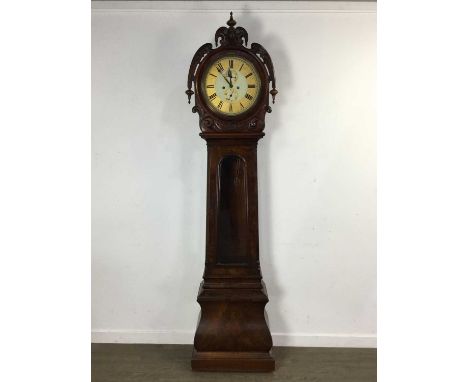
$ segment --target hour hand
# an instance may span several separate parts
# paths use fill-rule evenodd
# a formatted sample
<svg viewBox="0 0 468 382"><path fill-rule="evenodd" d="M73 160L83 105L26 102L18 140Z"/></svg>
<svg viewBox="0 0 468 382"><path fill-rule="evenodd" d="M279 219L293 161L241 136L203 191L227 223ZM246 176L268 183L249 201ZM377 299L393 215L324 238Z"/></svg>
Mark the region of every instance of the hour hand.
<svg viewBox="0 0 468 382"><path fill-rule="evenodd" d="M232 73L230 67L228 70L229 83L231 88L233 87L232 80Z"/></svg>
<svg viewBox="0 0 468 382"><path fill-rule="evenodd" d="M229 82L227 78L218 68L218 71L222 76L224 79L228 84L232 89L232 83L231 85L230 80Z"/></svg>
<svg viewBox="0 0 468 382"><path fill-rule="evenodd" d="M233 87L232 83L230 79L229 80L226 78L227 77L223 75L224 78L228 84L231 89Z"/></svg>

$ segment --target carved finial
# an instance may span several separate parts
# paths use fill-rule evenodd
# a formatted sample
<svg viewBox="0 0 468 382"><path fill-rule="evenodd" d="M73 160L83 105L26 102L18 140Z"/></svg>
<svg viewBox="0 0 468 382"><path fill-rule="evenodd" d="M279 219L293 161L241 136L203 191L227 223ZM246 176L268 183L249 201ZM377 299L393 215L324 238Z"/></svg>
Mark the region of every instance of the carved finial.
<svg viewBox="0 0 468 382"><path fill-rule="evenodd" d="M187 94L188 98L188 102L190 105L191 96L195 93L190 89L189 89L184 92Z"/></svg>
<svg viewBox="0 0 468 382"><path fill-rule="evenodd" d="M215 44L217 47L219 42L222 45L247 45L248 39L248 33L244 28L240 27L234 27L237 23L233 18L233 12L230 12L230 18L227 22L228 27L224 26L220 27L216 32L215 37Z"/></svg>
<svg viewBox="0 0 468 382"><path fill-rule="evenodd" d="M227 25L230 27L234 27L236 25L236 21L233 18L233 13L231 10L230 14L230 18L227 22Z"/></svg>
<svg viewBox="0 0 468 382"><path fill-rule="evenodd" d="M270 92L270 93L272 96L273 105L275 102L275 98L278 93L279 92L275 89L277 88L273 88Z"/></svg>

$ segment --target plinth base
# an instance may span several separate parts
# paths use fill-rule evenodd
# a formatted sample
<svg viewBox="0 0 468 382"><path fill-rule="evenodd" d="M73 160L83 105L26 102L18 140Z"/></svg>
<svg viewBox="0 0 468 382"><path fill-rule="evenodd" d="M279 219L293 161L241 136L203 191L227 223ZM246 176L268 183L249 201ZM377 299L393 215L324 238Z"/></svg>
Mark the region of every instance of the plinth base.
<svg viewBox="0 0 468 382"><path fill-rule="evenodd" d="M230 372L270 372L275 370L275 362L271 355L271 352L198 352L194 349L193 351L191 365L193 371L207 371Z"/></svg>
<svg viewBox="0 0 468 382"><path fill-rule="evenodd" d="M191 364L193 370L204 371L217 371L264 372L273 371L275 367L275 362L271 354L272 340L265 311L265 306L268 301L267 292L263 282L259 281L257 283L247 284L247 288L238 288L243 285L237 282L237 287L216 287L216 283L211 284L202 282L197 300L202 308L194 340L194 349Z"/></svg>

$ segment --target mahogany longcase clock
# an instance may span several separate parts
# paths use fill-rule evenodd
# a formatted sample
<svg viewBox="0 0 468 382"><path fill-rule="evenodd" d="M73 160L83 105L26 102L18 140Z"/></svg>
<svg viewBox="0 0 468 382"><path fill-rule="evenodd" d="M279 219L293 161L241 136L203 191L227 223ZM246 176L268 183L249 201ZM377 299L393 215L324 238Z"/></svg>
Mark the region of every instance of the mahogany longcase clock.
<svg viewBox="0 0 468 382"><path fill-rule="evenodd" d="M215 34L216 49L209 42L198 49L192 60L188 75L188 99L195 95L195 105L191 111L199 114L200 136L207 141L208 152L207 175L207 202L206 255L205 268L197 300L202 308L194 340L194 347L191 364L193 370L220 371L273 371L276 364L271 354L272 340L266 317L265 308L268 298L259 263L258 207L257 186L257 141L264 136L265 114L270 113L269 94L275 99L277 93L273 66L269 53L259 44L253 43L247 48L248 34L244 28L237 27L232 15L227 23L228 27L220 27Z"/></svg>

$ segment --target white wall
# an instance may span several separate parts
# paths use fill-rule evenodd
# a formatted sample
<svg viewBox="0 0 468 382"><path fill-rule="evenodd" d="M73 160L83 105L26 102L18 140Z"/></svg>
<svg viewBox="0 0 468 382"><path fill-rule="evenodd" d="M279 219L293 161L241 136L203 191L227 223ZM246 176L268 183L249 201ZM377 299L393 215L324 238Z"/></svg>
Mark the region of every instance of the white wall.
<svg viewBox="0 0 468 382"><path fill-rule="evenodd" d="M206 170L206 145L199 135L197 114L192 114L185 95L187 71L193 54L202 43L213 41L215 30L228 19L228 11L234 10L234 17L249 33L249 42L260 42L269 50L275 65L279 93L271 115L267 115L266 136L259 143L258 154L260 241L261 264L271 300L267 307L275 345L320 346L376 346L376 190L375 111L376 19L374 3L285 3L277 2L241 3L211 2L194 5L190 2L125 3L95 2L92 14L92 315L93 342L191 343L199 311L196 296L204 265Z"/></svg>

